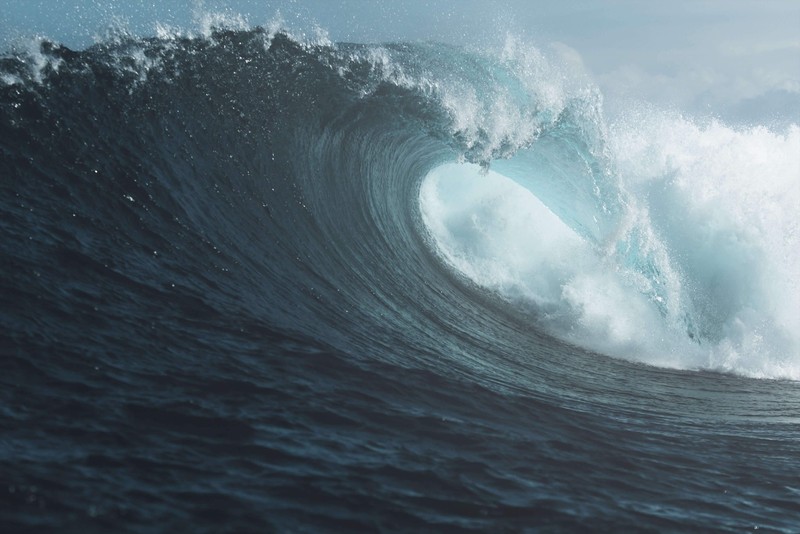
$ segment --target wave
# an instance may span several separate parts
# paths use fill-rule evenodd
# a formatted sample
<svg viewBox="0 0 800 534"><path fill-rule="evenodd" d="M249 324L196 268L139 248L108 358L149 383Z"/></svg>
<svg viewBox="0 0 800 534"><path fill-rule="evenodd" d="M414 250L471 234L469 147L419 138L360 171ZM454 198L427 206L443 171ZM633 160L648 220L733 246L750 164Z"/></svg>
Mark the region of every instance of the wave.
<svg viewBox="0 0 800 534"><path fill-rule="evenodd" d="M512 38L496 50L471 50L433 43L332 44L321 31L303 39L281 28L249 28L235 19L192 35L162 28L154 38L138 39L119 32L80 52L40 38L0 56L0 346L5 357L0 390L2 421L0 521L11 528L146 530L197 523L218 530L481 530L547 528L558 530L691 530L706 524L738 531L754 525L789 532L795 528L798 406L797 287L798 129L735 128L640 107L607 122L601 94L565 49L541 50Z"/></svg>
<svg viewBox="0 0 800 534"><path fill-rule="evenodd" d="M26 261L35 263L47 256L47 236L62 234L52 221L71 229L70 251L148 287L211 291L218 310L246 308L275 329L302 331L347 344L376 335L376 322L387 340L426 332L416 321L432 313L455 318L465 305L479 316L496 314L495 300L519 322L564 342L606 355L672 368L720 370L754 377L800 379L800 291L797 283L800 129L734 128L713 120L699 121L640 106L609 124L604 118L602 94L569 59L510 38L500 50L471 51L434 43L369 45L333 44L321 34L305 41L278 29L209 28L197 37L164 30L156 38L136 39L121 35L78 53L40 38L0 58L3 175L12 177L15 198L26 198L10 210L21 229L28 218L22 206L38 206L52 217ZM56 207L44 204L55 188L63 198ZM62 210L75 214L65 224Z"/></svg>

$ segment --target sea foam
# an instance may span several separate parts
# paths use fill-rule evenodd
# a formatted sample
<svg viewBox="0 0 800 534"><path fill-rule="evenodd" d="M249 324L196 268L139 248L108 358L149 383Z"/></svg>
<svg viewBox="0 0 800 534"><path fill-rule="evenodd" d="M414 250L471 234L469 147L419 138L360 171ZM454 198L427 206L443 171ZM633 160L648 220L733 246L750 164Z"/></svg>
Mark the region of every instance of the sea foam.
<svg viewBox="0 0 800 534"><path fill-rule="evenodd" d="M530 158L524 145L510 158L491 163L500 173L469 164L448 164L433 170L424 180L420 194L421 213L436 247L448 264L477 284L530 311L531 320L566 341L613 356L669 367L718 370L762 378L800 378L800 233L796 214L800 211L800 127L775 132L766 127L734 128L716 120L701 121L641 106L610 124L565 130L571 135L585 135L586 129L600 133L591 139L571 139L562 131L558 146L589 143L586 152L548 151L544 157ZM572 165L567 158L587 154L602 154L603 172L544 176L535 166L545 160L553 169ZM462 131L470 115L455 115L454 125ZM581 222L602 219L595 230L583 231ZM597 113L578 117L576 121L603 121ZM472 98L462 100L467 110L476 108ZM582 199L580 180L588 180ZM578 186L564 186L572 179ZM601 194L604 187L614 195Z"/></svg>

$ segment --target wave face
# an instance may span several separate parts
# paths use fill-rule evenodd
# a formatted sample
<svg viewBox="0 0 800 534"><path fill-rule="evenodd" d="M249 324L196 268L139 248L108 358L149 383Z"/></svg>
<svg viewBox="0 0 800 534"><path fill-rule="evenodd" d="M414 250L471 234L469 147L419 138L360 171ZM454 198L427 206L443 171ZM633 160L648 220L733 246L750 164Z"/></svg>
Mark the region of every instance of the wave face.
<svg viewBox="0 0 800 534"><path fill-rule="evenodd" d="M0 174L2 178L2 415L0 520L14 528L81 530L318 530L646 529L667 530L768 528L789 532L798 525L800 377L798 265L800 130L734 129L713 121L704 124L642 108L606 125L599 92L568 64L511 39L501 51L476 53L438 44L356 45L309 42L257 28L140 39L117 37L78 52L41 39L0 58Z"/></svg>

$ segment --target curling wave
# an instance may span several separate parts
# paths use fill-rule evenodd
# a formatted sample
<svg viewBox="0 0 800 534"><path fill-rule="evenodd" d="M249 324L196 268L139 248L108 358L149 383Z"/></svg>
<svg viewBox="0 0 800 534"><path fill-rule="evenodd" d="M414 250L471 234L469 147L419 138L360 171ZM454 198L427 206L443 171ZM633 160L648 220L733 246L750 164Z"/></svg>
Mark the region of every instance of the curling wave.
<svg viewBox="0 0 800 534"><path fill-rule="evenodd" d="M641 108L606 124L601 93L569 58L509 39L501 49L477 52L433 43L365 45L299 39L280 29L219 28L191 35L165 30L151 39L116 36L79 52L39 38L0 57L0 170L3 192L0 338L8 359L1 395L14 431L0 457L17 504L48 501L49 527L85 513L85 473L91 473L91 491L103 496L91 513L133 517L145 530L173 512L189 516L218 497L218 523L250 531L263 526L263 509L275 510L274 529L451 526L484 530L497 525L624 529L647 517L652 528L681 530L707 521L731 530L758 523L789 531L797 495L795 440L800 372L798 284L800 130L736 129ZM0 511L11 523L30 527L40 517L16 505ZM4 450L47 451L22 464Z"/></svg>
<svg viewBox="0 0 800 534"><path fill-rule="evenodd" d="M5 58L2 67L9 140L21 132L35 138L37 126L63 133L59 151L97 137L96 121L124 121L137 133L132 139L104 140L114 152L131 151L146 174L176 181L165 194L179 204L188 171L194 188L213 179L227 182L226 191L251 190L273 222L257 211L250 220L227 220L229 227L198 221L207 231L239 233L244 228L261 228L265 235L298 223L284 210L295 201L318 234L314 243L298 246L337 251L341 267L361 256L344 252L363 240L393 243L385 257L408 255L420 212L436 253L473 282L527 308L533 325L569 342L604 353L670 367L719 369L760 377L800 378L798 291L796 275L798 236L794 214L800 203L796 177L800 140L797 126L782 134L759 128L738 131L713 121L703 125L643 108L608 127L603 120L601 96L583 74L510 38L503 50L480 54L435 44L367 46L295 41L281 32L230 30L198 38L170 35L143 41L123 37L78 54L47 42ZM93 98L93 124L80 117L33 118L36 98L52 100L65 110ZM352 212L341 235L332 231L343 224L333 206ZM128 211L144 200L121 190L114 201L135 198ZM333 287L340 268L326 271L326 283ZM253 263L247 251L237 251L235 262ZM185 218L207 217L184 206ZM371 285L381 286L382 274L370 273ZM118 182L120 173L109 169L104 179ZM289 189L276 193L263 180ZM98 79L110 90L110 94L98 93ZM501 184L509 178L524 191ZM184 104L174 107L177 90ZM303 257L293 247L287 256Z"/></svg>

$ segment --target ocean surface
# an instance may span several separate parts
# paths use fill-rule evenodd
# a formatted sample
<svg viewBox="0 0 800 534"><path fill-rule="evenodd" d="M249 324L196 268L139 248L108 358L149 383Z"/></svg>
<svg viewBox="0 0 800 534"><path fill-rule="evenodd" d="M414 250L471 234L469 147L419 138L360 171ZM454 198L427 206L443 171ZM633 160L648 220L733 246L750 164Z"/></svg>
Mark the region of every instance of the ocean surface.
<svg viewBox="0 0 800 534"><path fill-rule="evenodd" d="M164 30L154 37L110 36L81 51L39 38L0 55L0 532L513 532L800 531L800 128L726 124L642 106L608 120L600 90L568 65L513 37L495 51L433 43L335 44L322 35L301 38L278 28L241 27L186 33Z"/></svg>

